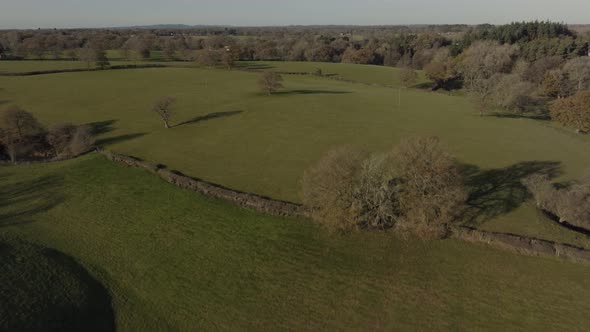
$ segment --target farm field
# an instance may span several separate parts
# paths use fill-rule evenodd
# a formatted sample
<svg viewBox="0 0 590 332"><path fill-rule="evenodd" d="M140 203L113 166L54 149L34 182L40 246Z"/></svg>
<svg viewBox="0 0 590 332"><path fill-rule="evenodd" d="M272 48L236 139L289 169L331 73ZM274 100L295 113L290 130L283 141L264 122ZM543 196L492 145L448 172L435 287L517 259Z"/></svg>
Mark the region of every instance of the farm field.
<svg viewBox="0 0 590 332"><path fill-rule="evenodd" d="M589 325L590 267L549 258L528 257L479 245L450 240L424 242L398 238L388 233L363 233L345 236L330 235L309 221L265 216L177 188L142 170L126 168L112 163L96 153L72 161L0 167L0 240L18 238L52 248L72 257L109 290L113 305L116 329L120 331L275 329L298 330L400 330L408 329L465 330L491 329L496 330L573 330ZM77 293L78 282L72 281L69 287L53 289L51 295L58 297ZM40 280L24 274L23 283ZM29 255L37 265L45 262L37 256ZM28 311L16 312L26 316ZM11 259L1 254L0 259Z"/></svg>
<svg viewBox="0 0 590 332"><path fill-rule="evenodd" d="M437 135L451 147L461 162L468 166L471 175L469 185L475 193L469 212L468 224L482 229L520 234L588 247L590 243L585 237L563 229L536 213L519 181L533 172L542 171L555 173L564 181L583 175L590 165L589 139L545 121L517 118L479 116L465 98L413 89L401 91L401 104L397 89L344 82L309 76L285 76L284 89L276 95L269 97L259 92L256 82L260 74L250 72L189 68L155 68L151 69L56 74L31 77L0 77L0 104L7 105L16 104L34 113L46 125L67 121L92 124L100 135L99 144L115 151L162 163L186 174L239 190L295 202L299 201L300 181L303 171L329 149L343 145L357 145L376 152L389 149L401 138L413 135ZM161 95L172 95L178 100L172 129L164 129L160 120L149 111L154 100ZM289 68L308 70L290 62ZM364 74L366 66L358 66L359 76ZM390 68L370 67L385 70L389 76Z"/></svg>

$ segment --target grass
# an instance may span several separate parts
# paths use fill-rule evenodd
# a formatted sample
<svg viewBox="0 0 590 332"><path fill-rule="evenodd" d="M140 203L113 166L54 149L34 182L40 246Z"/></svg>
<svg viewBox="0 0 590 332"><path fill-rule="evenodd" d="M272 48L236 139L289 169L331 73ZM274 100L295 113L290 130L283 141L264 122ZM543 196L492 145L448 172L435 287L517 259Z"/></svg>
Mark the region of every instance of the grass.
<svg viewBox="0 0 590 332"><path fill-rule="evenodd" d="M308 76L285 76L284 88L279 94L269 97L260 92L256 85L258 74L249 72L180 68L151 69L59 74L30 77L0 77L0 105L17 104L34 113L47 125L59 122L92 123L100 133L99 143L114 150L162 163L196 177L237 189L286 200L298 201L299 183L303 171L329 149L344 144L362 146L375 151L389 149L401 138L411 135L438 135L451 147L462 163L470 165L470 183L474 193L470 211L470 224L489 230L504 231L590 247L588 239L560 228L536 214L520 184L521 179L532 172L553 170L560 173L559 181L579 177L590 165L590 140L546 121L478 115L465 98L411 89L402 92L400 105L397 91L384 87L355 84ZM149 111L154 100L160 95L172 95L178 99L174 120L175 128L166 130L156 116ZM358 76L365 75L366 66L358 66ZM390 68L368 67L385 70Z"/></svg>
<svg viewBox="0 0 590 332"><path fill-rule="evenodd" d="M114 331L115 319L108 291L93 278L71 258L54 250L33 245L16 240L3 238L0 231L0 262L2 269L0 276L0 329L4 331Z"/></svg>
<svg viewBox="0 0 590 332"><path fill-rule="evenodd" d="M51 247L72 256L110 290L118 331L176 330L425 330L504 330L575 330L589 325L590 267L549 258L528 257L457 241L411 242L389 234L367 233L345 236L330 236L309 221L264 216L177 188L142 170L125 168L94 154L74 160L57 163L0 167L0 234L4 237L16 237ZM26 276L21 282L39 282Z"/></svg>
<svg viewBox="0 0 590 332"><path fill-rule="evenodd" d="M238 63L239 68L258 70L273 70L281 72L305 72L312 73L321 68L323 74L331 78L353 81L368 84L373 84L394 87L402 87L400 77L401 68L370 65L364 65L340 63L297 62L267 61L252 61L250 62L245 61ZM427 83L427 79L422 71L418 71L419 75L417 85Z"/></svg>

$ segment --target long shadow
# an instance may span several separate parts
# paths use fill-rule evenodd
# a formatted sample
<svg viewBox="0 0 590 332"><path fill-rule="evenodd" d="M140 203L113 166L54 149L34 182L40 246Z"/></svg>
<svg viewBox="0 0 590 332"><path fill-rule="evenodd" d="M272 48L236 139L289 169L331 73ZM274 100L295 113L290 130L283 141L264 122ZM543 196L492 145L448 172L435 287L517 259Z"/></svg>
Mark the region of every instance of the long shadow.
<svg viewBox="0 0 590 332"><path fill-rule="evenodd" d="M246 63L237 63L236 68L240 69L253 70L259 70L272 69L276 67L272 66L271 66L267 64L264 64L252 62L248 62Z"/></svg>
<svg viewBox="0 0 590 332"><path fill-rule="evenodd" d="M507 118L520 119L518 118L545 121L551 120L551 119L550 115L546 112L530 113L502 113L496 112L498 113L491 113L489 116L501 118Z"/></svg>
<svg viewBox="0 0 590 332"><path fill-rule="evenodd" d="M10 101L8 100L0 100L0 105L8 104Z"/></svg>
<svg viewBox="0 0 590 332"><path fill-rule="evenodd" d="M237 111L215 112L200 116L195 117L175 125L174 127L191 124L197 123L210 120L219 118L232 116L237 115L241 113L243 113L243 111L239 110Z"/></svg>
<svg viewBox="0 0 590 332"><path fill-rule="evenodd" d="M525 178L535 173L544 174L551 178L560 174L560 163L552 161L531 161L518 163L514 165L499 169L483 170L473 165L465 165L463 171L466 178L466 184L469 190L469 195L466 208L462 218L467 226L476 227L500 215L505 214L514 210L531 197L527 189L522 185L521 181Z"/></svg>
<svg viewBox="0 0 590 332"><path fill-rule="evenodd" d="M313 90L299 89L301 90L297 90L283 91L275 92L274 95L296 95L300 94L303 95L324 94L348 94L353 93L349 91L327 90Z"/></svg>
<svg viewBox="0 0 590 332"><path fill-rule="evenodd" d="M5 331L115 331L115 316L109 291L72 257L56 250L42 247L13 239L0 242L0 264L8 269L0 279L4 282L0 287L0 294L6 295L3 305L0 309L0 330ZM68 293L74 291L73 295Z"/></svg>
<svg viewBox="0 0 590 332"><path fill-rule="evenodd" d="M99 146L106 146L126 141L130 140L147 135L147 133L133 133L135 134L130 134L122 135L111 137L100 139L96 141L96 145Z"/></svg>
<svg viewBox="0 0 590 332"><path fill-rule="evenodd" d="M100 121L98 122L94 122L86 124L86 125L90 126L93 135L95 136L107 133L112 131L116 128L113 127L114 123L118 120L111 119L111 120Z"/></svg>
<svg viewBox="0 0 590 332"><path fill-rule="evenodd" d="M19 182L8 185L0 184L0 227L29 223L33 221L29 219L39 213L45 212L60 204L64 199L62 195L57 193L57 189L61 184L63 179L58 176L47 176L29 181Z"/></svg>

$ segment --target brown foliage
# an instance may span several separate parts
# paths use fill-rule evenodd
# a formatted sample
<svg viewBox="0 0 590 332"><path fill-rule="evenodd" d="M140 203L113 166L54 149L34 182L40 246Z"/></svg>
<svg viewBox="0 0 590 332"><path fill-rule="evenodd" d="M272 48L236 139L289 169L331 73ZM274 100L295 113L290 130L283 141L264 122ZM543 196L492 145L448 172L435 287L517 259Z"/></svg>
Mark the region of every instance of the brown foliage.
<svg viewBox="0 0 590 332"><path fill-rule="evenodd" d="M73 157L89 151L94 145L94 139L91 128L86 125L77 126L70 124L58 124L50 129L46 136L47 143L53 148L55 156L59 158Z"/></svg>
<svg viewBox="0 0 590 332"><path fill-rule="evenodd" d="M574 182L566 188L557 189L547 178L540 175L534 175L524 180L523 183L532 194L536 201L539 208L549 212L559 217L560 222L565 223L590 230L590 176Z"/></svg>
<svg viewBox="0 0 590 332"><path fill-rule="evenodd" d="M556 100L550 107L551 118L563 125L573 127L579 132L590 132L590 90L577 92L574 96Z"/></svg>
<svg viewBox="0 0 590 332"><path fill-rule="evenodd" d="M414 137L401 142L394 151L398 176L403 180L403 187L400 204L405 214L402 227L430 233L434 235L443 235L447 231L450 224L456 217L467 197L461 174L454 157L437 137Z"/></svg>
<svg viewBox="0 0 590 332"><path fill-rule="evenodd" d="M420 137L405 140L389 153L373 155L363 151L349 148L341 148L331 151L303 175L303 202L312 212L313 218L329 229L335 231L350 231L362 229L380 229L394 227L420 235L439 236L446 234L448 227L457 215L466 198L461 175L453 157L436 137Z"/></svg>

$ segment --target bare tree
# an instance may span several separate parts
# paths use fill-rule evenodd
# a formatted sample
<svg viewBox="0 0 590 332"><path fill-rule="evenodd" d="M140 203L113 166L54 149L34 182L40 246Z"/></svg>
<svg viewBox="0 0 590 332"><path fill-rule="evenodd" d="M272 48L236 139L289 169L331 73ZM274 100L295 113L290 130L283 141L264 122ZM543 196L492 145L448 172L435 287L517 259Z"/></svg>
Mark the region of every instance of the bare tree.
<svg viewBox="0 0 590 332"><path fill-rule="evenodd" d="M259 87L270 95L278 90L278 89L284 87L281 83L283 80L281 75L273 71L267 71L262 74L262 77L258 80Z"/></svg>
<svg viewBox="0 0 590 332"><path fill-rule="evenodd" d="M64 124L59 124L51 127L46 136L47 143L53 148L55 157L71 157L79 155L88 151L92 148L95 142L91 128L87 125L82 125L78 126L68 123Z"/></svg>
<svg viewBox="0 0 590 332"><path fill-rule="evenodd" d="M579 91L590 88L590 57L579 57L568 61L564 66L563 69L568 75L569 79L572 80L573 85L576 91Z"/></svg>
<svg viewBox="0 0 590 332"><path fill-rule="evenodd" d="M35 140L35 136L43 132L43 128L32 114L18 107L12 107L3 111L0 115L0 119L1 139L2 143L5 147L10 158L14 164L17 160L17 156L22 153L25 153L32 148Z"/></svg>
<svg viewBox="0 0 590 332"><path fill-rule="evenodd" d="M79 60L86 63L88 69L89 69L92 63L96 62L97 58L97 51L89 47L84 47L79 50L78 55Z"/></svg>
<svg viewBox="0 0 590 332"><path fill-rule="evenodd" d="M173 114L172 109L171 109L176 100L174 97L169 96L165 96L160 98L155 102L153 106L152 111L159 115L161 119L164 123L165 128L170 128L170 121Z"/></svg>

